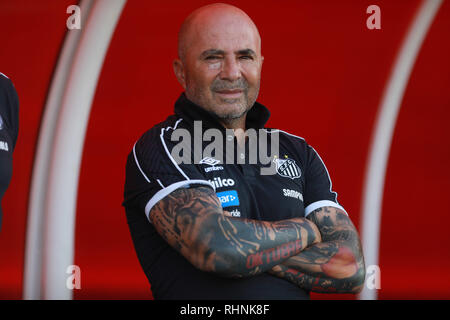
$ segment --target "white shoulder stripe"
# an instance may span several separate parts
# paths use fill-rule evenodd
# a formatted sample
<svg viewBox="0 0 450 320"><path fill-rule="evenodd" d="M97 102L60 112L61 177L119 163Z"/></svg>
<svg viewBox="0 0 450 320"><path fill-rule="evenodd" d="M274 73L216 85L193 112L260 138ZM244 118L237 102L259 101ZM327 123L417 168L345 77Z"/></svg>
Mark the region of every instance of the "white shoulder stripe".
<svg viewBox="0 0 450 320"><path fill-rule="evenodd" d="M9 79L9 77L4 74L1 72L0 71L0 75L1 75Z"/></svg>
<svg viewBox="0 0 450 320"><path fill-rule="evenodd" d="M139 162L137 158L135 149L136 143L135 143L133 147L133 153L135 161L136 164L141 173L144 177L149 184L150 182L150 180L145 174L140 166Z"/></svg>
<svg viewBox="0 0 450 320"><path fill-rule="evenodd" d="M285 134L302 140L304 141L306 140L302 137L291 134L285 131L279 129L275 129L268 131L267 129L263 129L264 131L268 133L277 132L281 132Z"/></svg>
<svg viewBox="0 0 450 320"><path fill-rule="evenodd" d="M175 130L180 122L184 119L180 118L175 124L174 128L170 127L162 128L161 131L160 138L167 155L171 161L180 173L184 176L186 180L190 180L190 179L178 165L168 150L167 146L164 140L164 133L165 131L170 129Z"/></svg>
<svg viewBox="0 0 450 320"><path fill-rule="evenodd" d="M347 215L348 217L348 214L342 206L332 201L328 200L322 200L313 203L309 205L305 208L305 217L306 217L312 212L315 210L319 209L319 208L328 206L329 207L334 207L343 210Z"/></svg>

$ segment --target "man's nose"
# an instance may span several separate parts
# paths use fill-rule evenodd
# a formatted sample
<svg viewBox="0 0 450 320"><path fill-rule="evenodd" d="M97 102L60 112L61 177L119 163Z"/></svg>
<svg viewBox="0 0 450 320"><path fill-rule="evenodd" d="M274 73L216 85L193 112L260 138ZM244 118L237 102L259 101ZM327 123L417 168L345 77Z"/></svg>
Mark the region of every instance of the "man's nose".
<svg viewBox="0 0 450 320"><path fill-rule="evenodd" d="M229 58L226 58L223 64L221 73L220 74L220 78L224 80L226 79L227 80L234 81L240 78L241 76L241 72L239 63L234 59L236 58L227 57Z"/></svg>

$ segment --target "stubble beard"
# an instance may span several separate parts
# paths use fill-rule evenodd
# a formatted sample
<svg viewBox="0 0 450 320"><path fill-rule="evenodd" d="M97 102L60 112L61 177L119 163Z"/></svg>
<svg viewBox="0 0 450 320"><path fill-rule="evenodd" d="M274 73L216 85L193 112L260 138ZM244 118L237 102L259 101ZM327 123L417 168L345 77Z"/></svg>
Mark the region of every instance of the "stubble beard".
<svg viewBox="0 0 450 320"><path fill-rule="evenodd" d="M197 104L216 118L222 123L231 126L235 123L239 122L248 112L253 106L256 101L259 91L259 80L257 85L255 94L251 97L249 97L249 87L246 81L241 82L237 88L243 89L242 97L235 99L225 99L216 96L216 91L219 89L236 89L236 86L224 86L222 85L218 86L213 83L209 89L209 94L210 98L200 90L192 90L187 98ZM226 111L231 105L232 110L226 113ZM217 103L218 98L221 102ZM223 110L224 112L218 112Z"/></svg>

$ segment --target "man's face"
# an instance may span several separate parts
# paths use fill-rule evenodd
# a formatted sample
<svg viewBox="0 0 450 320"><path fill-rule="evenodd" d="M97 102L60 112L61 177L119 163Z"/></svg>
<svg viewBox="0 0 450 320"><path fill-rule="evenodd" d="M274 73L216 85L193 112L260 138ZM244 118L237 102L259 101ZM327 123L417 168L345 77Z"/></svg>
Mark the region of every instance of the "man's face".
<svg viewBox="0 0 450 320"><path fill-rule="evenodd" d="M191 29L194 36L189 37L184 54L182 65L184 77L184 85L187 98L215 115L225 123L242 117L252 107L256 100L259 92L262 63L259 34L248 22L242 19L230 17L220 17L212 22L198 23Z"/></svg>

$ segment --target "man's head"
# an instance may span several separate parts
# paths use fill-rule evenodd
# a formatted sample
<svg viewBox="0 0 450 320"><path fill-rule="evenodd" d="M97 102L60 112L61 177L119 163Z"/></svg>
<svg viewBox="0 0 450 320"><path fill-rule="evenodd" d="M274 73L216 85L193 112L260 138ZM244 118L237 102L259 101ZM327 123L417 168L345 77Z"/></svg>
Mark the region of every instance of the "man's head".
<svg viewBox="0 0 450 320"><path fill-rule="evenodd" d="M242 120L247 112L254 104L258 96L263 58L261 54L261 41L258 30L252 20L241 10L233 6L225 4L212 4L198 9L189 15L183 23L180 29L178 39L178 49L179 59L174 61L174 70L178 80L185 90L187 98L216 116L227 126L236 121Z"/></svg>

